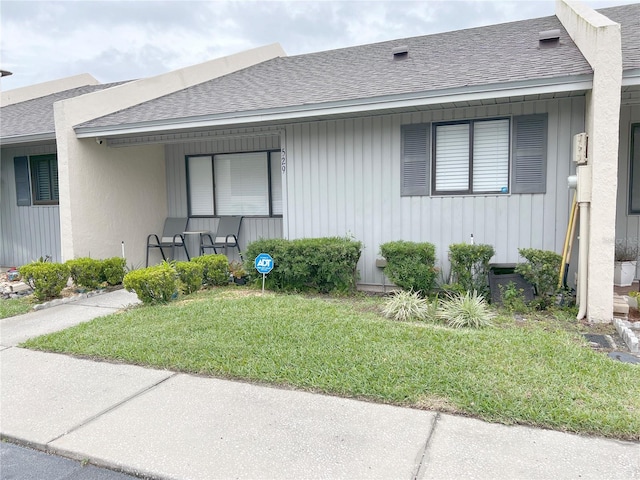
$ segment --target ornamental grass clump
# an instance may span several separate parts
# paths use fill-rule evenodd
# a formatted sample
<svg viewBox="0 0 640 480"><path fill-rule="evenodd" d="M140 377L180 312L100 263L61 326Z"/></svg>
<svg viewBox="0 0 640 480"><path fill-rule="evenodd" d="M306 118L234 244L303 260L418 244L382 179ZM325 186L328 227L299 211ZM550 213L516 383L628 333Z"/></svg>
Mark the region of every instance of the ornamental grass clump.
<svg viewBox="0 0 640 480"><path fill-rule="evenodd" d="M437 309L437 298L433 303L426 299L422 298L418 292L402 290L395 293L387 300L382 308L382 312L385 317L399 321L419 320L423 321L434 320Z"/></svg>
<svg viewBox="0 0 640 480"><path fill-rule="evenodd" d="M461 328L465 327L478 328L486 327L492 325L492 320L497 316L491 310L485 299L475 291L473 292L459 293L453 294L446 300L441 303L437 315L438 317L446 322L448 326L455 328Z"/></svg>

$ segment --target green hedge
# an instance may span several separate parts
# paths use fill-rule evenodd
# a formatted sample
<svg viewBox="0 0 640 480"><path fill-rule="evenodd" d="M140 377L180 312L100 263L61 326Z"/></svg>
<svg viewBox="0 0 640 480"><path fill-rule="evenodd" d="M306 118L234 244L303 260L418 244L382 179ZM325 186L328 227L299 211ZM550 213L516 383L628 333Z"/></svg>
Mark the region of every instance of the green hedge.
<svg viewBox="0 0 640 480"><path fill-rule="evenodd" d="M177 296L178 286L178 282L176 270L168 263L164 262L158 265L137 270L133 270L125 275L123 282L126 289L135 292L139 299L145 304L166 303Z"/></svg>
<svg viewBox="0 0 640 480"><path fill-rule="evenodd" d="M355 290L357 278L357 263L361 255L362 243L351 239L338 237L326 237L291 240L277 239L262 239L251 243L247 247L244 255L248 263L252 265L259 253L268 253L274 258L274 268L266 277L266 286L270 289L288 291L305 291L325 293L347 293ZM263 278L252 268L249 273L253 279Z"/></svg>
<svg viewBox="0 0 640 480"><path fill-rule="evenodd" d="M110 285L117 285L122 283L125 275L126 261L124 258L118 257L113 257L102 260L102 279Z"/></svg>
<svg viewBox="0 0 640 480"><path fill-rule="evenodd" d="M202 287L204 267L200 264L192 261L190 262L183 261L181 262L176 262L175 267L179 280L182 293L189 294L197 291Z"/></svg>
<svg viewBox="0 0 640 480"><path fill-rule="evenodd" d="M221 254L209 254L193 258L191 261L202 266L203 268L203 283L209 286L218 286L227 285L229 282L229 263L227 257Z"/></svg>
<svg viewBox="0 0 640 480"><path fill-rule="evenodd" d="M420 243L404 241L394 241L385 243L380 246L381 255L386 259L387 264L384 270L385 275L396 285L404 289L419 292L425 297L434 289L436 277L435 258L435 247L432 243L424 242Z"/></svg>
<svg viewBox="0 0 640 480"><path fill-rule="evenodd" d="M535 287L538 298L538 306L542 309L546 308L552 305L554 301L554 296L558 289L558 280L562 256L554 252L530 248L520 248L518 253L528 261L517 265L515 272L520 274L530 283Z"/></svg>
<svg viewBox="0 0 640 480"><path fill-rule="evenodd" d="M69 260L66 263L69 268L70 275L75 285L81 287L88 289L96 289L103 281L103 263L99 260L85 257Z"/></svg>
<svg viewBox="0 0 640 480"><path fill-rule="evenodd" d="M34 296L40 301L42 301L59 296L62 290L66 285L70 276L69 266L65 264L44 262L36 262L19 267L19 272L22 277L34 290Z"/></svg>
<svg viewBox="0 0 640 480"><path fill-rule="evenodd" d="M449 259L451 263L451 281L463 292L476 292L486 298L490 298L489 291L488 277L489 269L489 262L495 253L494 249L491 245L481 244L469 244L462 243L449 245Z"/></svg>

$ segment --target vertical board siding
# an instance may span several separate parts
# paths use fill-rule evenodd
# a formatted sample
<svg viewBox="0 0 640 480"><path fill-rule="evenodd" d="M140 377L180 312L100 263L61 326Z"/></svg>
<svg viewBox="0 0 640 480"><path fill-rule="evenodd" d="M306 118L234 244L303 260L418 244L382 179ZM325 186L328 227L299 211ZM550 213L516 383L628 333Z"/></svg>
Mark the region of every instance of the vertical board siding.
<svg viewBox="0 0 640 480"><path fill-rule="evenodd" d="M621 106L619 149L617 203L616 232L616 240L626 240L640 242L640 214L629 214L630 163L631 159L630 155L631 143L631 125L635 123L640 123L640 105L626 105ZM636 273L636 278L640 277L640 265Z"/></svg>
<svg viewBox="0 0 640 480"><path fill-rule="evenodd" d="M0 156L0 266L19 266L30 262L42 256L50 255L54 261L60 261L61 257L59 206L55 205L17 206L14 166L13 158L17 156L24 156L56 153L55 143L37 146L9 148L2 148Z"/></svg>
<svg viewBox="0 0 640 480"><path fill-rule="evenodd" d="M187 199L187 186L185 160L186 155L231 153L246 152L262 150L276 150L280 148L280 141L278 136L259 136L255 137L242 137L171 144L165 145L165 158L167 173L167 196L169 216L188 216ZM261 238L283 238L283 219L279 217L270 218L264 217L245 217L242 221L239 238L240 249L244 251L248 243ZM217 218L190 218L188 230L207 230L215 232L218 222ZM186 239L189 252L194 255L198 253L198 236L192 235ZM229 259L238 259L234 249L234 253ZM184 252L180 252L180 259L184 259Z"/></svg>
<svg viewBox="0 0 640 480"><path fill-rule="evenodd" d="M296 124L286 127L288 163L287 205L289 222L287 236L291 238L330 236L351 236L363 242L364 248L359 265L361 283L381 285L384 279L381 271L375 266L380 244L394 240L427 241L435 244L438 263L446 277L448 269L447 251L450 244L469 241L471 233L476 243L489 243L497 250L493 262L519 262L518 247L542 248L558 252L562 250L572 195L566 185L568 175L574 171L570 157L572 135L584 131L584 97L566 98L387 115ZM548 113L548 140L547 193L541 194L480 195L474 196L400 196L400 126L405 124L529 114Z"/></svg>

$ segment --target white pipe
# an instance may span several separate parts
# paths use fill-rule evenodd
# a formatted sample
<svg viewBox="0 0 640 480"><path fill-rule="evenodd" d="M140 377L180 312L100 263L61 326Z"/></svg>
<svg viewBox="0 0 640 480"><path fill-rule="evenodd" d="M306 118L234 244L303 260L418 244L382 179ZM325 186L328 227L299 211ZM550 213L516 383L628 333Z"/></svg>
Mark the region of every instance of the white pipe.
<svg viewBox="0 0 640 480"><path fill-rule="evenodd" d="M579 220L580 224L579 237L579 255L578 278L578 291L577 300L579 304L579 311L576 317L577 320L581 320L586 316L587 306L587 279L588 257L589 216L589 202L579 202Z"/></svg>

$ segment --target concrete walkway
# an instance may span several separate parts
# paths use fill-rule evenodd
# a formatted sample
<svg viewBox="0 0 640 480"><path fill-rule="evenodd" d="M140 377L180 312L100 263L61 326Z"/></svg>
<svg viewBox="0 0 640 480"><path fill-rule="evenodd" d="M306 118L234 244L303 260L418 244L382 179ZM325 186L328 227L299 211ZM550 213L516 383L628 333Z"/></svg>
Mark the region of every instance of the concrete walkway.
<svg viewBox="0 0 640 480"><path fill-rule="evenodd" d="M640 479L640 444L587 437L539 429L491 424L473 419L302 392L125 365L77 359L67 356L26 350L16 346L22 339L104 315L134 300L127 292L121 291L0 321L1 405L0 431L3 437L76 459L88 459L94 464L161 479L285 479L317 478L374 479L523 478Z"/></svg>

